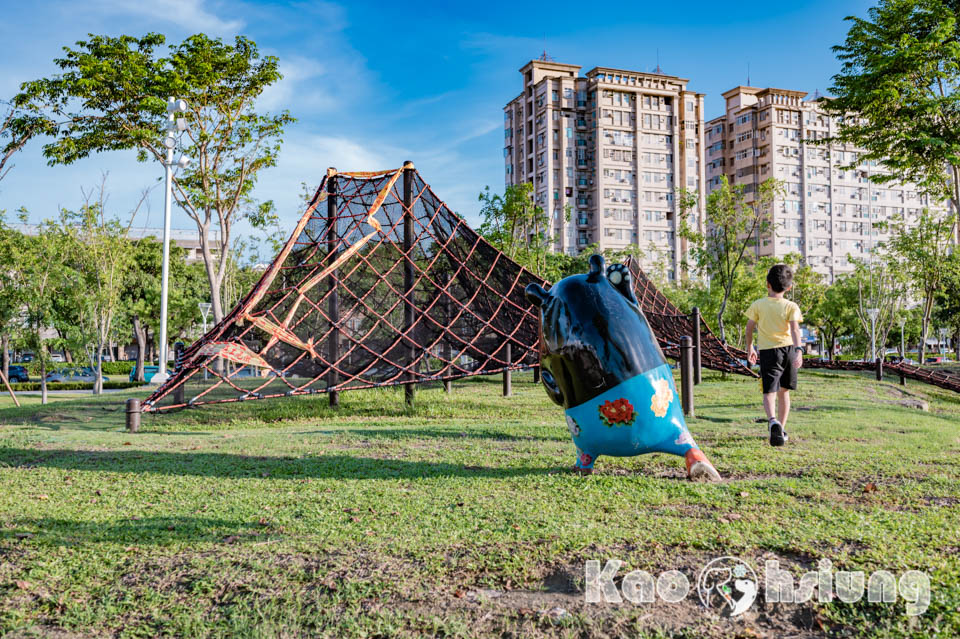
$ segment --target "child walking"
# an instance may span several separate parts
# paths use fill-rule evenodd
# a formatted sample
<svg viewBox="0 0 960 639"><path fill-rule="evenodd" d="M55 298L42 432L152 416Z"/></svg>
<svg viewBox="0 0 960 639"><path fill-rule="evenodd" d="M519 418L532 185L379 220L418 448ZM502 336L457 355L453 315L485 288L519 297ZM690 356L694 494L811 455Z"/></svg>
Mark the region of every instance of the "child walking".
<svg viewBox="0 0 960 639"><path fill-rule="evenodd" d="M769 441L771 446L782 446L788 439L785 428L790 409L789 391L797 389L797 371L802 365L801 334L799 324L803 319L799 307L792 301L783 298L793 285L793 271L788 265L778 264L770 268L767 275L767 296L754 302L747 310L746 342L749 362L752 366L759 359L763 392L763 406L768 419ZM753 347L753 337L756 329L759 352Z"/></svg>

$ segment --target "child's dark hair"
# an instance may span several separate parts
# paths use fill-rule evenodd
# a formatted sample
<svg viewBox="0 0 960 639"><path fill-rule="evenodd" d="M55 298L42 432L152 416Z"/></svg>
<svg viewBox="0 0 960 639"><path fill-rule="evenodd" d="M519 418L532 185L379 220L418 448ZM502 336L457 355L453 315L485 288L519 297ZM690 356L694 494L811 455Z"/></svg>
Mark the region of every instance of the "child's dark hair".
<svg viewBox="0 0 960 639"><path fill-rule="evenodd" d="M772 290L776 293L781 293L785 291L792 285L794 276L792 269L787 264L777 264L769 269L766 279Z"/></svg>

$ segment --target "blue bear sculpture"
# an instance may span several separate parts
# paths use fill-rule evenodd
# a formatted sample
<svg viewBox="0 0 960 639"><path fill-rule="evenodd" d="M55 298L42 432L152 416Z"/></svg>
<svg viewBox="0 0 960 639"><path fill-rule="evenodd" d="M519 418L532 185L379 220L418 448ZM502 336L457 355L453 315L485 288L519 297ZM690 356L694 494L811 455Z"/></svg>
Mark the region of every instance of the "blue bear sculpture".
<svg viewBox="0 0 960 639"><path fill-rule="evenodd" d="M530 284L525 291L528 299L540 309L541 323L540 350L542 382L550 398L565 409L566 419L577 453L575 469L584 474L591 473L598 455L629 456L655 452L669 453L685 457L688 477L693 480L720 481L720 476L696 444L685 423L671 370L640 308L633 289L633 277L623 264L614 264L606 268L602 256L592 255L589 273L566 277L547 290L537 284Z"/></svg>

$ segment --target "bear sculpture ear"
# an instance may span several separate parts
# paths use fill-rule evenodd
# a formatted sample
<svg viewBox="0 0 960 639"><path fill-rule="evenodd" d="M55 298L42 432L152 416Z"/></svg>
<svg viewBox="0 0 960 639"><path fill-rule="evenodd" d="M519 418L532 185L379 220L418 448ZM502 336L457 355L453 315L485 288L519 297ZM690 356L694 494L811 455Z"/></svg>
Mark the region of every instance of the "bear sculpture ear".
<svg viewBox="0 0 960 639"><path fill-rule="evenodd" d="M525 294L529 302L538 307L542 307L543 303L547 300L548 296L547 291L543 287L536 283L529 283L525 289Z"/></svg>
<svg viewBox="0 0 960 639"><path fill-rule="evenodd" d="M605 261L601 255L597 254L593 254L589 259L589 271L587 280L590 282L596 282L604 275Z"/></svg>
<svg viewBox="0 0 960 639"><path fill-rule="evenodd" d="M610 265L607 269L607 279L627 300L634 304L639 304L634 292L634 285L632 275L628 268L624 264L616 263Z"/></svg>

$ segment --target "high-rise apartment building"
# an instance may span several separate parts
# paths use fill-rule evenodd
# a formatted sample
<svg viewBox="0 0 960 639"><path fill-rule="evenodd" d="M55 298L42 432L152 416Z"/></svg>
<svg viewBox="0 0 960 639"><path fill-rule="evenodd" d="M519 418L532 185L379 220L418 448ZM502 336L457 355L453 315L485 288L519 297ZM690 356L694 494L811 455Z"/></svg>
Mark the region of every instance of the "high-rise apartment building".
<svg viewBox="0 0 960 639"><path fill-rule="evenodd" d="M724 93L726 113L706 123L706 172L708 193L717 188L722 175L726 175L731 184L743 184L749 201L759 184L771 177L785 182L785 195L777 198L772 207L773 236L761 239L757 250L760 255L781 256L798 252L809 265L832 281L835 276L853 270L849 257L864 258L889 235L875 224L902 214L908 221L916 217L922 209L943 210L947 204L933 201L913 185L896 182L877 184L868 179L873 175L888 171L877 162L858 162L862 152L853 145L812 143L834 136L838 131L839 119L822 112L819 100L804 100L807 92L781 89L739 86ZM851 171L841 167L856 165Z"/></svg>
<svg viewBox="0 0 960 639"><path fill-rule="evenodd" d="M555 250L574 254L593 243L601 249L618 249L639 245L647 262L666 263L668 276L676 277L685 244L678 235L678 210L675 194L679 186L698 193L699 206L689 214L692 225L701 224L704 195L703 94L687 91L688 80L669 75L597 67L580 76L580 66L537 60L522 67L523 92L504 107L506 185L532 183L535 202L550 215L548 232Z"/></svg>

